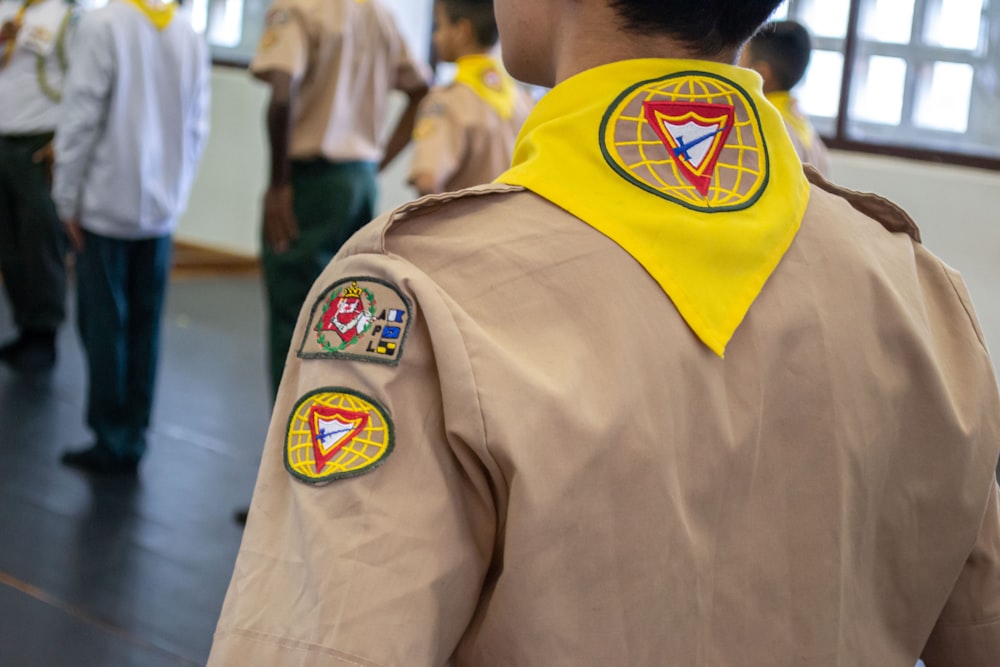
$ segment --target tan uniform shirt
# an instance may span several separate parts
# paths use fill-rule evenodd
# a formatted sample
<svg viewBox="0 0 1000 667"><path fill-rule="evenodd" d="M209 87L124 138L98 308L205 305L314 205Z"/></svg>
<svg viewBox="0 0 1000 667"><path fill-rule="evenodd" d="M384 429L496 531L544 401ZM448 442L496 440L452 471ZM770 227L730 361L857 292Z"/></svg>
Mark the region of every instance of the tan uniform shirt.
<svg viewBox="0 0 1000 667"><path fill-rule="evenodd" d="M513 114L508 118L501 117L494 108L467 86L460 84L434 88L421 103L418 122L414 136L414 149L410 171L411 183L418 174L428 174L434 177L434 188L436 192L452 191L491 182L510 167L516 138L519 131L531 109L532 101L526 92L519 91Z"/></svg>
<svg viewBox="0 0 1000 667"><path fill-rule="evenodd" d="M246 532L215 639L209 665L600 666L911 666L922 653L929 667L1000 665L1000 518L994 469L1000 449L1000 399L983 339L960 277L912 239L912 221L881 198L838 190L816 177L802 229L720 359L695 337L661 289L626 252L594 229L526 190L500 185L424 199L370 225L346 246L318 280L302 312L275 408ZM305 482L313 469L297 462L304 443L325 458L338 438L381 466L319 487ZM361 324L351 298L365 306L381 332L345 348L333 334Z"/></svg>
<svg viewBox="0 0 1000 667"><path fill-rule="evenodd" d="M778 109L785 123L786 128L794 146L796 152L803 163L811 164L823 175L829 177L830 170L828 149L807 116L801 112L796 99L787 92L771 92L766 96Z"/></svg>
<svg viewBox="0 0 1000 667"><path fill-rule="evenodd" d="M397 28L393 15L377 0L275 0L268 14L267 25L251 67L255 75L276 70L290 74L297 89L293 111L290 157L297 160L323 156L332 161L380 161L383 155L382 134L388 96L391 90L409 91L424 87L430 78L426 65L415 59Z"/></svg>

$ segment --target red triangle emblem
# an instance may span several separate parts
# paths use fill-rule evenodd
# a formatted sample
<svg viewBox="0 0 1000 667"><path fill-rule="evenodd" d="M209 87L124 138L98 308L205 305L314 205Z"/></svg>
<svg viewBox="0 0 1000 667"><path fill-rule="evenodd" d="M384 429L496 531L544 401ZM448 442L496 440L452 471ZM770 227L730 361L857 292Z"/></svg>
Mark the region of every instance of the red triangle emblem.
<svg viewBox="0 0 1000 667"><path fill-rule="evenodd" d="M735 119L735 109L732 105L690 102L648 101L643 104L646 119L667 149L684 178L703 196L707 196L719 158L734 125Z"/></svg>
<svg viewBox="0 0 1000 667"><path fill-rule="evenodd" d="M317 474L321 474L327 463L346 445L353 440L367 425L369 418L368 413L321 406L313 406L310 411L309 423L312 437L315 468Z"/></svg>

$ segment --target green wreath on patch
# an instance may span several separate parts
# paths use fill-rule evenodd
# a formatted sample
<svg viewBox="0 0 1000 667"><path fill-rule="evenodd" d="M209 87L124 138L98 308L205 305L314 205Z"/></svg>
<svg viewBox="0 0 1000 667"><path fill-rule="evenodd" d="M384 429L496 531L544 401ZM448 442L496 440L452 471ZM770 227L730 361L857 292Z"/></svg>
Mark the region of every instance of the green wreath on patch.
<svg viewBox="0 0 1000 667"><path fill-rule="evenodd" d="M335 354L341 352L349 346L355 343L360 337L370 329L375 320L376 310L376 299L373 293L367 289L362 287L362 291L369 300L371 305L367 312L371 317L367 325L361 332L357 333L348 341L341 340L340 345L335 347L330 343L325 334L323 328L323 316L320 317L314 328L317 334L317 340L325 352L331 354ZM331 295L324 306L322 312L324 316L341 293L335 291Z"/></svg>

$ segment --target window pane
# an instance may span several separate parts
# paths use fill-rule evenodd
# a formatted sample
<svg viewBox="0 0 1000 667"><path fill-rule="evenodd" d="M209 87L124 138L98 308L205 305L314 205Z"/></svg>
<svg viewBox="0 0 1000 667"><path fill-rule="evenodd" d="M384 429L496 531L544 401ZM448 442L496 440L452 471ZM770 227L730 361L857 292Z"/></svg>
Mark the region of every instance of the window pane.
<svg viewBox="0 0 1000 667"><path fill-rule="evenodd" d="M820 117L835 118L838 112L843 65L843 56L840 52L814 50L807 70L800 85L795 89L801 110L807 115Z"/></svg>
<svg viewBox="0 0 1000 667"><path fill-rule="evenodd" d="M788 15L788 0L784 0L781 4L775 11L772 15L770 20L774 21L783 20L787 19Z"/></svg>
<svg viewBox="0 0 1000 667"><path fill-rule="evenodd" d="M925 39L928 43L942 47L975 50L979 43L983 4L983 0L929 0L926 20Z"/></svg>
<svg viewBox="0 0 1000 667"><path fill-rule="evenodd" d="M886 43L909 44L911 32L914 7L913 0L869 0L863 4L860 31L862 36L869 39Z"/></svg>
<svg viewBox="0 0 1000 667"><path fill-rule="evenodd" d="M974 70L971 65L962 63L936 62L928 71L929 76L921 77L913 123L920 127L965 133L968 127L969 113Z"/></svg>
<svg viewBox="0 0 1000 667"><path fill-rule="evenodd" d="M898 125L901 119L901 115L907 65L904 59L880 56L871 56L863 67L857 69L858 81L854 91L854 98L851 107L851 114L853 119L888 125Z"/></svg>
<svg viewBox="0 0 1000 667"><path fill-rule="evenodd" d="M211 45L227 47L236 47L242 42L243 0L209 0L208 11L208 27L207 39Z"/></svg>
<svg viewBox="0 0 1000 667"><path fill-rule="evenodd" d="M850 2L849 0L803 0L795 18L805 24L814 35L824 37L844 38L846 34Z"/></svg>

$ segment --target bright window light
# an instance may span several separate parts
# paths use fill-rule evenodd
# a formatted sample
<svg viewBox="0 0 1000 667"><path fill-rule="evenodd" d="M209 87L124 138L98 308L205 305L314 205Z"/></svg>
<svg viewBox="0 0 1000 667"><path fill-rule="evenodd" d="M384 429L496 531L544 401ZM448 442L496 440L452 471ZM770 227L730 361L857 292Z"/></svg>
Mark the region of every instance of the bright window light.
<svg viewBox="0 0 1000 667"><path fill-rule="evenodd" d="M785 20L788 18L788 0L784 0L780 6L775 10L770 19L770 20L774 21Z"/></svg>
<svg viewBox="0 0 1000 667"><path fill-rule="evenodd" d="M922 79L918 91L914 115L914 123L920 127L961 133L965 133L968 127L969 115L974 69L971 65L965 63L937 62L929 70L929 76Z"/></svg>
<svg viewBox="0 0 1000 667"><path fill-rule="evenodd" d="M823 37L842 38L846 35L850 4L849 0L804 0L799 13L801 22L808 28L813 35Z"/></svg>
<svg viewBox="0 0 1000 667"><path fill-rule="evenodd" d="M242 40L242 31L244 4L243 0L209 0L209 14L207 38L210 44L223 47L237 47Z"/></svg>
<svg viewBox="0 0 1000 667"><path fill-rule="evenodd" d="M853 119L888 125L896 125L900 124L907 66L904 59L880 56L871 56L867 62L867 67L858 68L859 84L852 105Z"/></svg>
<svg viewBox="0 0 1000 667"><path fill-rule="evenodd" d="M865 4L861 16L860 32L863 37L876 41L886 43L907 44L910 40L914 7L913 0L872 0Z"/></svg>
<svg viewBox="0 0 1000 667"><path fill-rule="evenodd" d="M802 82L795 90L801 110L808 115L821 117L834 118L838 113L843 65L843 56L840 52L813 50L810 63Z"/></svg>
<svg viewBox="0 0 1000 667"><path fill-rule="evenodd" d="M970 50L978 49L980 37L983 6L983 0L930 0L927 12L924 39L930 44L943 47Z"/></svg>

